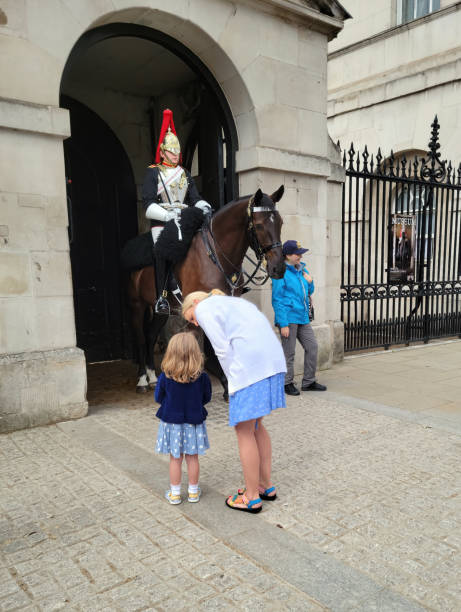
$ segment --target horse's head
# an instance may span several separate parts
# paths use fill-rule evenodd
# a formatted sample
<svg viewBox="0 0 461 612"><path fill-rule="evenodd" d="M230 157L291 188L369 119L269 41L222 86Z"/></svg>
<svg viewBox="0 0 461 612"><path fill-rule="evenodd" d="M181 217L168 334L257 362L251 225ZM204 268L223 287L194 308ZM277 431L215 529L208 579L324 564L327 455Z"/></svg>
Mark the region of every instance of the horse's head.
<svg viewBox="0 0 461 612"><path fill-rule="evenodd" d="M283 278L285 271L285 261L282 252L281 233L281 229L283 222L280 214L276 209L276 204L281 198L284 192L284 187L282 184L277 191L269 196L265 194L259 189L250 200L248 210L250 220L250 224L254 229L254 239L251 243L252 248L256 251L257 255L266 257L267 271L270 277L278 279Z"/></svg>

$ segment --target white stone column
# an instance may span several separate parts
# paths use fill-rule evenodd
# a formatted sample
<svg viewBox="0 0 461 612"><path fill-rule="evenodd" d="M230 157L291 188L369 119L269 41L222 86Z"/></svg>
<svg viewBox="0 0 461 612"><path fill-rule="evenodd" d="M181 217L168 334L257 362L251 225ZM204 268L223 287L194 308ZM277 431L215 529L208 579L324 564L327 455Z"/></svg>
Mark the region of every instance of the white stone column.
<svg viewBox="0 0 461 612"><path fill-rule="evenodd" d="M2 179L0 195L0 432L83 416L87 412L85 359L82 351L76 347L74 313L67 227L68 223L63 148L62 140L70 135L68 112L59 108L4 99L0 99L0 175Z"/></svg>
<svg viewBox="0 0 461 612"><path fill-rule="evenodd" d="M277 207L283 218L282 240L295 239L310 251L303 258L314 278L315 290L313 297L315 308L315 318L313 326L319 346L318 369L327 369L334 363L342 360L344 355L343 324L340 319L341 235L341 194L344 172L339 162L339 154L332 143L328 145L328 155L322 159L308 155L290 154L280 151L259 150L259 157L255 159L255 168L241 166L248 158L237 155L241 194L253 193L258 186L267 194L273 193L282 183L285 187L285 193ZM271 322L274 318L271 300L271 286L270 281L261 289L252 291L245 297L259 306ZM295 375L303 372L303 351L298 343L295 361Z"/></svg>

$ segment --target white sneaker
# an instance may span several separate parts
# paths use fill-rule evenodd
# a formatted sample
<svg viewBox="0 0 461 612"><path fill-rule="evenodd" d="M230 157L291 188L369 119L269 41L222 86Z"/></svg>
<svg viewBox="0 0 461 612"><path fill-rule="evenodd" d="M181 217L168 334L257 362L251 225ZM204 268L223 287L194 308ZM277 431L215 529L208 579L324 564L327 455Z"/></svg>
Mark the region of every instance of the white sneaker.
<svg viewBox="0 0 461 612"><path fill-rule="evenodd" d="M201 493L201 489L199 487L197 493L194 493L188 492L188 502L195 503L199 502Z"/></svg>
<svg viewBox="0 0 461 612"><path fill-rule="evenodd" d="M182 500L180 495L173 495L170 488L170 490L165 491L165 497L169 502L170 504L175 505L179 504L183 501Z"/></svg>

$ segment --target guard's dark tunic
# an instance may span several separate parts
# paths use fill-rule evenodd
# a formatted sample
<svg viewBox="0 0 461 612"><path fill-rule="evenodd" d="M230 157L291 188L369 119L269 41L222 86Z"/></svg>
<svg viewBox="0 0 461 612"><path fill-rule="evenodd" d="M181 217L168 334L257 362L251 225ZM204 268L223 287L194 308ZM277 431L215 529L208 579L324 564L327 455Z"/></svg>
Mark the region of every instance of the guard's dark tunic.
<svg viewBox="0 0 461 612"><path fill-rule="evenodd" d="M158 194L159 170L157 166L148 166L142 189L142 196L144 208L146 211L150 204L155 203L160 205L164 204L160 194ZM198 201L203 200L198 191L193 179L188 171L184 169L188 185L187 191L183 203L189 206L194 206ZM165 222L153 219L151 219L151 227L156 226L164 226Z"/></svg>

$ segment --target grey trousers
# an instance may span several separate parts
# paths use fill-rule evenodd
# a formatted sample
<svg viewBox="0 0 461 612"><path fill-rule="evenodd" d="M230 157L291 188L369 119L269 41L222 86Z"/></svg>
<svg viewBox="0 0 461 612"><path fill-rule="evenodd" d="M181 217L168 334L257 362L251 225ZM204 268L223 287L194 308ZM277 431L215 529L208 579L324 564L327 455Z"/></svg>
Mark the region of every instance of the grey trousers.
<svg viewBox="0 0 461 612"><path fill-rule="evenodd" d="M281 341L286 361L287 369L285 380L285 384L293 383L294 374L294 361L296 344L296 340L299 340L304 350L304 370L302 382L302 386L310 385L316 380L315 375L317 364L318 345L311 324L289 324L290 333L288 338L281 337Z"/></svg>

